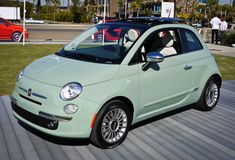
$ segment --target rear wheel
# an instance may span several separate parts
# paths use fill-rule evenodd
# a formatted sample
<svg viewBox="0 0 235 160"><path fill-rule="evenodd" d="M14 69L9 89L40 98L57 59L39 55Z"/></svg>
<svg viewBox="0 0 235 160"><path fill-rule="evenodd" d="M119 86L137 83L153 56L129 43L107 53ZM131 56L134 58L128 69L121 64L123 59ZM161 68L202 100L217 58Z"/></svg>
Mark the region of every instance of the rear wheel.
<svg viewBox="0 0 235 160"><path fill-rule="evenodd" d="M115 100L107 103L101 110L98 114L97 117L95 124L92 130L91 136L90 138L92 143L98 147L103 148L112 148L117 146L122 143L125 139L130 128L131 122L131 114L129 109L128 109L126 104L121 101L117 100Z"/></svg>
<svg viewBox="0 0 235 160"><path fill-rule="evenodd" d="M218 82L215 78L211 77L213 78L210 78L207 82L205 86L202 94L199 100L196 105L197 105L197 108L204 111L209 111L213 109L216 105L218 103L220 92L220 87Z"/></svg>
<svg viewBox="0 0 235 160"><path fill-rule="evenodd" d="M99 43L103 42L103 33L102 35L101 33L97 35L96 38L97 42L101 42Z"/></svg>
<svg viewBox="0 0 235 160"><path fill-rule="evenodd" d="M12 35L12 41L17 42L18 42L22 40L21 32L14 32ZM19 39L20 39L20 40L19 41Z"/></svg>

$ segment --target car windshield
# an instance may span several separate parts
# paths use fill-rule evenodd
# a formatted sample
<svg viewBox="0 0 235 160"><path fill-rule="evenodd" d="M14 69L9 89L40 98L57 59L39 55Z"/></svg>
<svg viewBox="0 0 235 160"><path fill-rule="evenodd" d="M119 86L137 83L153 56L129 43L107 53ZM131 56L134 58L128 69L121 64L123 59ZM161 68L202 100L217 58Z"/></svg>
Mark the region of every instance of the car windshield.
<svg viewBox="0 0 235 160"><path fill-rule="evenodd" d="M115 22L113 23L106 23L94 26L83 33L73 40L62 49L57 55L79 60L99 63L116 64L120 64L126 55L130 48L146 29L142 26L138 25L130 25L123 23L119 23Z"/></svg>

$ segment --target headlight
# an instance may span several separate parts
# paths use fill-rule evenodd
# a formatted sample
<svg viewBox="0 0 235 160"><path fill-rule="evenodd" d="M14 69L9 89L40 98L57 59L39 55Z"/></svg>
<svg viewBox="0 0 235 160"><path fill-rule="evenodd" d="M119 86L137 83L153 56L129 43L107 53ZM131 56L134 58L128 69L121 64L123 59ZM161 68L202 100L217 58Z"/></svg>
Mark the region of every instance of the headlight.
<svg viewBox="0 0 235 160"><path fill-rule="evenodd" d="M22 78L24 71L23 70L21 71L20 72L18 75L16 80L17 82Z"/></svg>
<svg viewBox="0 0 235 160"><path fill-rule="evenodd" d="M82 85L80 83L74 82L70 82L72 83L69 83L64 86L63 87L60 92L60 95L61 99L65 100L65 101L74 99L75 98L81 94L82 90Z"/></svg>

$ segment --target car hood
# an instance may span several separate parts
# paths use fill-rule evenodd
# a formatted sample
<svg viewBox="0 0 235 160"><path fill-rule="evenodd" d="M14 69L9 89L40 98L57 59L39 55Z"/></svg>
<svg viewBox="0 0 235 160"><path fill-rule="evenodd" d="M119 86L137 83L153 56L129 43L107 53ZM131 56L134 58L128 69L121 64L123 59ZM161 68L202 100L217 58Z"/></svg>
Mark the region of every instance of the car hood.
<svg viewBox="0 0 235 160"><path fill-rule="evenodd" d="M84 86L102 82L107 81L113 78L117 72L119 68L119 65L107 64L96 63L88 62L77 60L66 58L55 55L50 55L35 61L26 67L24 71L24 76L40 82L61 87L70 82L78 82Z"/></svg>

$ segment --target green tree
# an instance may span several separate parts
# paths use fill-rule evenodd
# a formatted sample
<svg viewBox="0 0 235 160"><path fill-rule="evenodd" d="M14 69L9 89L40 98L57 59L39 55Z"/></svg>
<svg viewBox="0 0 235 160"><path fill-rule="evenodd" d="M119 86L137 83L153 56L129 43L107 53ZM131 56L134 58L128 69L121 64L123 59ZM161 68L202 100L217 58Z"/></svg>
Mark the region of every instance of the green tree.
<svg viewBox="0 0 235 160"><path fill-rule="evenodd" d="M123 10L124 4L124 0L118 0L117 2L119 10L119 18L120 20L121 16Z"/></svg>
<svg viewBox="0 0 235 160"><path fill-rule="evenodd" d="M131 4L131 9L137 13L137 18L139 15L139 11L140 13L141 6L144 1L145 0L134 0Z"/></svg>
<svg viewBox="0 0 235 160"><path fill-rule="evenodd" d="M207 0L208 15L209 19L210 19L217 14L218 4L218 0Z"/></svg>
<svg viewBox="0 0 235 160"><path fill-rule="evenodd" d="M72 12L74 19L73 17L73 22L77 23L81 22L83 17L82 16L82 10L79 6L80 2L80 0L72 0L73 6L72 4L71 11Z"/></svg>
<svg viewBox="0 0 235 160"><path fill-rule="evenodd" d="M39 16L40 14L40 10L41 4L41 0L37 0L36 7L36 12Z"/></svg>
<svg viewBox="0 0 235 160"><path fill-rule="evenodd" d="M94 17L96 10L97 6L95 4L95 0L84 0L84 4L83 2L84 7L86 10L86 12L84 13L86 16L86 21L90 21L92 17Z"/></svg>

